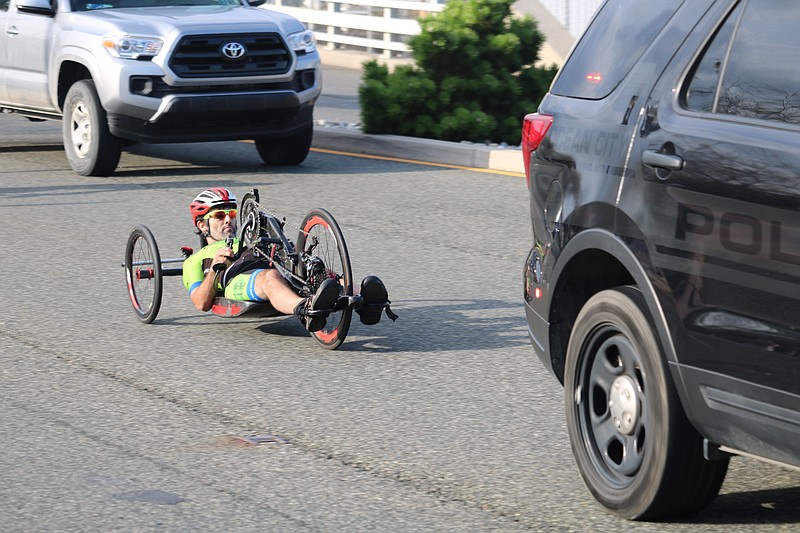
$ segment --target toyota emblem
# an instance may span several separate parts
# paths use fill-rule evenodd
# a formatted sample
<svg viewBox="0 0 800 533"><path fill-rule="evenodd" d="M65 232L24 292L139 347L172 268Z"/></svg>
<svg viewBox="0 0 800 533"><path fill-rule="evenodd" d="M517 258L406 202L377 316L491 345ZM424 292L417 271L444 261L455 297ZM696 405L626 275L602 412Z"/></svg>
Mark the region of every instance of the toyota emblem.
<svg viewBox="0 0 800 533"><path fill-rule="evenodd" d="M244 45L240 43L236 42L227 42L222 45L221 50L222 54L229 59L238 59L245 55L246 49Z"/></svg>

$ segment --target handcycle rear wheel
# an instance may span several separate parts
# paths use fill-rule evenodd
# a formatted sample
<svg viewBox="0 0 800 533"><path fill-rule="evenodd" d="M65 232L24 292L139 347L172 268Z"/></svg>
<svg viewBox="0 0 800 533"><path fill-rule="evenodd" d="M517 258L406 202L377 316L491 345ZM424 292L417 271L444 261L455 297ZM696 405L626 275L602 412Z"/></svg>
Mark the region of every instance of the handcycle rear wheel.
<svg viewBox="0 0 800 533"><path fill-rule="evenodd" d="M138 225L131 231L127 243L125 255L125 268L128 294L137 318L147 324L153 322L159 311L162 298L162 271L160 255L155 239L150 230L145 225Z"/></svg>
<svg viewBox="0 0 800 533"><path fill-rule="evenodd" d="M352 270L346 244L340 228L331 214L323 209L314 209L306 215L301 224L296 246L301 259L296 267L296 274L307 281L313 293L326 278L336 279L340 285L340 296L352 296L353 292ZM324 348L333 350L339 347L344 341L349 330L352 316L352 307L329 314L324 328L311 334L317 343ZM313 271L309 271L308 264L302 259L309 256L321 259L323 265L312 265Z"/></svg>

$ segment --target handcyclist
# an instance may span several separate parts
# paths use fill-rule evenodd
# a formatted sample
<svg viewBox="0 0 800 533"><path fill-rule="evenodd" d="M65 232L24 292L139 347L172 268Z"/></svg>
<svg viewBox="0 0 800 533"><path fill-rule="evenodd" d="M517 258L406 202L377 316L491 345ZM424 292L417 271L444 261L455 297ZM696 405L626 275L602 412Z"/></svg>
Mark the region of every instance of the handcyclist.
<svg viewBox="0 0 800 533"><path fill-rule="evenodd" d="M310 332L319 331L326 325L325 312L331 310L339 297L339 285L333 278L323 281L313 296L306 298L299 296L278 271L270 266L268 261L261 260L246 252L240 254L240 244L234 237L236 230L237 200L233 193L226 188L214 187L199 193L189 205L195 228L205 244L202 248L188 257L183 264L183 282L195 307L202 311L210 310L215 297L223 293L227 299L263 302L268 301L279 312L296 316ZM388 303L388 294L382 281L374 276L368 276L361 283L361 293L367 311L361 313L362 323L373 324L379 321L381 308L367 305Z"/></svg>

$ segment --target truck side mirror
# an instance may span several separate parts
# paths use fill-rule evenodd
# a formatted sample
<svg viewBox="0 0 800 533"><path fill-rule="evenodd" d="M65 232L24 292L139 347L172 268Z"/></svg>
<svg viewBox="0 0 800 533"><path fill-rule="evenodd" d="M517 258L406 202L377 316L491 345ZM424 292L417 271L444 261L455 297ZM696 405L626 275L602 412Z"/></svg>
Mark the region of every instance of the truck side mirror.
<svg viewBox="0 0 800 533"><path fill-rule="evenodd" d="M19 0L17 3L17 10L24 13L37 14L50 16L54 16L56 12L57 3L51 4L50 0Z"/></svg>

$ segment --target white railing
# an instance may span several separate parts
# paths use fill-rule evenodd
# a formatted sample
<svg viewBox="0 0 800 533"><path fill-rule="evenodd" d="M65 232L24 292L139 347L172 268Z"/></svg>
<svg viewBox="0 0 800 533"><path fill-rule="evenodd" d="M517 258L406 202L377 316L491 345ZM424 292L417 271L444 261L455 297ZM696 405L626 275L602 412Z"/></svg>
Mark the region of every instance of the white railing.
<svg viewBox="0 0 800 533"><path fill-rule="evenodd" d="M441 12L445 5L438 0L270 0L263 7L291 15L303 22L314 32L318 43L328 49L345 48L356 49L379 54L384 58L408 56L409 50L407 42L410 37L420 33L418 18L432 12Z"/></svg>
<svg viewBox="0 0 800 533"><path fill-rule="evenodd" d="M538 0L558 21L573 37L578 38L582 33L598 7L602 0Z"/></svg>

